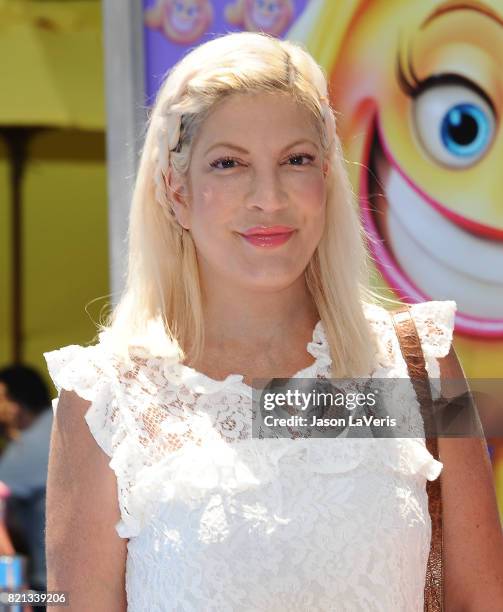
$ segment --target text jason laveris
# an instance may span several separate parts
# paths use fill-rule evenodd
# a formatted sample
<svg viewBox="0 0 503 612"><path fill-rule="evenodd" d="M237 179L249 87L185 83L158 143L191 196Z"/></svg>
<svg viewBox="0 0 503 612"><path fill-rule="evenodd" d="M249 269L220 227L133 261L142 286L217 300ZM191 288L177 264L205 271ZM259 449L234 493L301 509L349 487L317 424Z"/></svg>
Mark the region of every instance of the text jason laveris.
<svg viewBox="0 0 503 612"><path fill-rule="evenodd" d="M343 417L335 418L324 418L313 415L311 419L298 415L292 415L289 417L276 417L272 415L267 415L264 419L265 426L278 426L282 427L287 426L335 427L347 426L354 427L376 426L391 427L396 426L396 419L388 416L384 417L376 417L372 415L365 415L358 417L351 415L347 418Z"/></svg>

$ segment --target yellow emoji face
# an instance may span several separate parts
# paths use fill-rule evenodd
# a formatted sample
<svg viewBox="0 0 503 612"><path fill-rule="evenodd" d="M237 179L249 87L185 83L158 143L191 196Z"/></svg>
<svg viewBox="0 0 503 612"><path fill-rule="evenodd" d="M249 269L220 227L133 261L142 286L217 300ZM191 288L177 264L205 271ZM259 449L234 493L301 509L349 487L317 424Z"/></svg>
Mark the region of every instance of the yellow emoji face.
<svg viewBox="0 0 503 612"><path fill-rule="evenodd" d="M329 76L333 104L340 113L339 132L349 158L358 161L351 166L353 183L359 192L362 218L370 237L370 245L377 269L384 280L402 299L413 302L434 299L455 299L458 306L456 329L466 335L490 338L503 338L503 139L500 127L500 117L503 110L503 0L444 2L429 0L377 0L365 3L365 10L356 10L345 32Z"/></svg>

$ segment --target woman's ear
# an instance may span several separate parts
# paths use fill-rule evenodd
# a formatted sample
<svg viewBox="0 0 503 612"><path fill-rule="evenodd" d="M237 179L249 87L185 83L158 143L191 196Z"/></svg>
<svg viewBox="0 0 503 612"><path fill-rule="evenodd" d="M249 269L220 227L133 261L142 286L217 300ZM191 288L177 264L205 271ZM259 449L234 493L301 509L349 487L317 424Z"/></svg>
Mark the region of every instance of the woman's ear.
<svg viewBox="0 0 503 612"><path fill-rule="evenodd" d="M190 229L190 205L187 182L186 180L170 167L168 170L167 177L165 174L165 180L167 195L179 224L186 229Z"/></svg>

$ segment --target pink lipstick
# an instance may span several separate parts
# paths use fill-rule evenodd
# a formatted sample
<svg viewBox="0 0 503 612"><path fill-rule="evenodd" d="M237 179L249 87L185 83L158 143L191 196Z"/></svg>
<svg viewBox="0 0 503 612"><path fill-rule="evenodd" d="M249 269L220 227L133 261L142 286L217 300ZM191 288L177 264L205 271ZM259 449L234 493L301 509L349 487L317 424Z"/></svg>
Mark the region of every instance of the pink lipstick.
<svg viewBox="0 0 503 612"><path fill-rule="evenodd" d="M244 239L255 246L264 247L274 247L282 245L289 240L295 231L293 227L276 225L278 226L257 226L249 229L245 232L240 234Z"/></svg>

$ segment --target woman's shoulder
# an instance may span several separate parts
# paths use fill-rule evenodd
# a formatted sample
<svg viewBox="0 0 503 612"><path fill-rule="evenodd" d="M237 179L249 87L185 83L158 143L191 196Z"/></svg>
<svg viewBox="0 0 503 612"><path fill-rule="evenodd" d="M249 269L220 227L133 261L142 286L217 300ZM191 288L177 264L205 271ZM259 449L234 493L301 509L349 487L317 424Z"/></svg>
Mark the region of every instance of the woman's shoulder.
<svg viewBox="0 0 503 612"><path fill-rule="evenodd" d="M453 339L457 306L455 300L430 300L407 305L418 334L425 359L426 368L431 377L439 377L439 366L438 359L446 356L449 352ZM398 306L386 307L378 303L364 302L363 309L368 323L376 339L377 353L377 360L380 367L400 374L405 367L396 330L393 324L392 313ZM405 370L402 375L407 375Z"/></svg>
<svg viewBox="0 0 503 612"><path fill-rule="evenodd" d="M97 386L103 385L110 379L112 372L112 359L113 355L107 346L106 335L103 331L98 336L97 342L88 345L72 344L66 345L43 353L51 377L58 392L62 389L73 390L84 399L90 401L94 400Z"/></svg>
<svg viewBox="0 0 503 612"><path fill-rule="evenodd" d="M151 369L160 361L169 362L173 361L173 356L162 355L157 351L152 349L147 342L140 342L137 337L126 341L117 338L111 329L107 328L98 333L94 343L85 345L73 344L63 346L43 353L50 374L58 390L66 384L76 391L81 390L83 398L91 400L92 390L99 382L103 383L114 381L127 383L139 376L142 370Z"/></svg>
<svg viewBox="0 0 503 612"><path fill-rule="evenodd" d="M413 318L424 349L430 355L437 358L443 357L448 354L453 337L457 305L454 300L432 300L411 305L411 314Z"/></svg>
<svg viewBox="0 0 503 612"><path fill-rule="evenodd" d="M94 344L87 345L71 344L43 353L47 366L49 375L53 382L57 392L56 396L52 401L52 408L55 416L56 415L63 390L75 392L80 398L90 403L85 415L85 419L92 433L98 444L107 455L112 456L119 427L119 412L116 395L114 388L117 377L116 358L107 344L106 334L102 332Z"/></svg>
<svg viewBox="0 0 503 612"><path fill-rule="evenodd" d="M90 404L85 408L84 418L95 441L110 459L109 465L115 473L119 484L119 500L121 511L121 521L114 526L121 537L128 537L136 530L136 523L129 513L129 509L134 503L131 483L137 482L137 474L147 465L152 463L162 424L174 422L175 416L168 405L163 380L155 376L155 364L160 360L151 356L145 351L130 351L130 359L125 359L111 338L109 332L105 330L99 334L97 342L86 346L75 344L67 345L44 353L49 373L57 390L57 396L52 401L54 415L59 410L75 410L75 403L64 400L63 390L72 391Z"/></svg>
<svg viewBox="0 0 503 612"><path fill-rule="evenodd" d="M454 300L431 300L410 304L406 304L413 319L423 347L434 357L444 357L448 352L452 339L455 323L455 315L458 307ZM363 308L366 318L374 329L385 334L390 331L394 334L394 329L391 315L395 308L387 308L377 303L363 302Z"/></svg>

